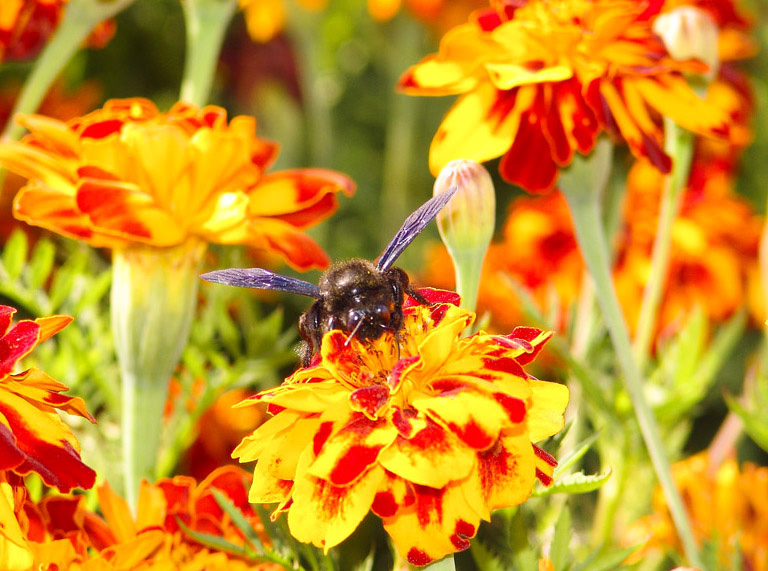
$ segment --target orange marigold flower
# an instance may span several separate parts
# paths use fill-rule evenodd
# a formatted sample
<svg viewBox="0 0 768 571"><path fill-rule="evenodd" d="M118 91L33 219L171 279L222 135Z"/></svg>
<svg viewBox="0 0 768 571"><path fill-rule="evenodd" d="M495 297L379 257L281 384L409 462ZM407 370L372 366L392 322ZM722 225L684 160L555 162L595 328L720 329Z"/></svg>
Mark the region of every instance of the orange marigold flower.
<svg viewBox="0 0 768 571"><path fill-rule="evenodd" d="M532 378L523 369L538 353L552 333L530 328L518 328L505 337L481 333L461 338L461 332L472 323L475 315L456 306L457 294L426 289L420 291L434 304L429 307L406 303L403 327L396 340L390 331L371 343L348 338L340 329L328 332L323 338L321 350L310 367L297 370L282 386L260 392L243 404L269 403L273 415L237 447L232 454L243 462L257 460L249 500L255 503L279 502L273 517L287 511L290 531L299 540L328 550L348 537L370 510L380 517L398 552L412 564L422 565L468 547L481 519L488 520L493 509L520 504L529 497L536 479L549 485L556 461L533 443L559 432L569 392L565 386Z"/></svg>
<svg viewBox="0 0 768 571"><path fill-rule="evenodd" d="M452 159L467 158L481 162L502 156L499 169L504 179L535 192L554 188L560 167L569 165L576 151L586 155L591 152L601 131L620 134L636 156L647 158L664 174L670 171L672 159L663 152L663 132L656 114L667 116L685 129L704 135L722 136L728 133L728 114L698 98L681 73L706 71L706 65L695 61L677 62L668 55L644 12L644 4L631 0L530 0L522 2L500 2L498 11L477 12L469 23L456 27L444 36L438 52L409 69L399 82L405 92L417 95L441 95L462 94L439 128L430 148L430 167L435 174Z"/></svg>
<svg viewBox="0 0 768 571"><path fill-rule="evenodd" d="M68 0L3 0L0 4L0 61L28 59L36 56L59 25ZM104 47L114 34L115 26L114 21L109 21L101 24L89 35L88 45L92 47Z"/></svg>
<svg viewBox="0 0 768 571"><path fill-rule="evenodd" d="M672 465L672 474L683 499L698 543L712 542L723 568L729 568L736 548L741 555L742 568L757 570L768 569L768 467L747 463L740 467L732 457L715 469L711 467L706 451ZM651 551L661 549L681 552L682 548L661 490L654 492L653 506L654 513L641 519L630 527L624 539L627 544L647 543L641 551L633 555L633 559L641 557Z"/></svg>
<svg viewBox="0 0 768 571"><path fill-rule="evenodd" d="M193 478L182 476L160 480L154 484L141 483L136 518L126 503L106 483L98 489L99 503L103 518L87 510L83 496L47 497L38 504L26 503L24 522L36 563L55 564L60 568L81 568L85 570L172 569L223 571L279 571L280 565L249 562L203 546L183 531L180 523L197 532L216 536L238 546L243 546L242 535L214 498L213 491L218 490L236 507L259 534L265 544L270 545L260 521L246 498L251 476L235 466L219 468L199 484Z"/></svg>
<svg viewBox="0 0 768 571"><path fill-rule="evenodd" d="M729 173L716 164L695 161L688 187L684 192L680 213L672 228L672 243L670 267L660 310L658 332L672 332L678 330L694 307L700 306L712 321L723 321L745 304L750 286L750 279L757 276L757 253L763 222L748 202L734 193ZM656 228L663 179L655 169L645 162L637 162L629 174L625 226L614 276L618 295L631 329L635 327L644 288L649 276L651 255ZM753 314L759 320L762 309L753 306Z"/></svg>
<svg viewBox="0 0 768 571"><path fill-rule="evenodd" d="M0 306L0 402L0 472L9 471L21 476L36 472L47 485L66 492L76 487L89 488L95 483L95 473L81 461L78 441L59 416L58 411L80 416L95 422L88 412L82 399L59 394L68 388L34 367L19 373L13 373L18 363L38 345L62 329L72 321L72 317L60 315L20 321L12 326L15 309L7 306Z"/></svg>
<svg viewBox="0 0 768 571"><path fill-rule="evenodd" d="M201 109L179 102L168 113L159 113L152 102L139 98L107 101L104 108L66 122L36 115L24 116L19 120L31 131L22 141L0 144L0 163L30 180L14 199L15 217L99 247L119 248L138 243L160 248L180 245L195 237L207 242L248 245L278 252L295 268L325 267L329 262L327 255L301 231L330 215L338 205L334 194L341 190L350 195L355 187L348 178L336 172L318 169L302 169L264 173L277 154L277 146L255 136L256 119L240 115L227 122L226 110L212 106Z"/></svg>

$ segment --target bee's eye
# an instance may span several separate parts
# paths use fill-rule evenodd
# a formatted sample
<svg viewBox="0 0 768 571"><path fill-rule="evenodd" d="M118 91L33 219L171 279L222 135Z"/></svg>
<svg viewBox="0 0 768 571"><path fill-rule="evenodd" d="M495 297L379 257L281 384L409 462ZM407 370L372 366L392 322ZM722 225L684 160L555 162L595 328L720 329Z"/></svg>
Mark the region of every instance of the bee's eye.
<svg viewBox="0 0 768 571"><path fill-rule="evenodd" d="M348 330L352 330L362 320L364 316L363 312L356 309L352 309L348 311L347 316L346 325Z"/></svg>
<svg viewBox="0 0 768 571"><path fill-rule="evenodd" d="M378 321L384 324L389 324L391 317L391 313L390 308L383 304L377 304L373 309Z"/></svg>

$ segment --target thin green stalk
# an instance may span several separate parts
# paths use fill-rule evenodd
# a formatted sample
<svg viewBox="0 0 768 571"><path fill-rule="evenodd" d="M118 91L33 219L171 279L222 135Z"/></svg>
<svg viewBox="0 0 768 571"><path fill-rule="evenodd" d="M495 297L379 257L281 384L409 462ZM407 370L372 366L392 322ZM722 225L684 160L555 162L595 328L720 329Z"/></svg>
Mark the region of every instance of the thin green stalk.
<svg viewBox="0 0 768 571"><path fill-rule="evenodd" d="M186 26L186 56L182 81L180 99L201 107L209 102L212 87L223 40L229 24L237 8L237 0L183 0L182 5L184 10Z"/></svg>
<svg viewBox="0 0 768 571"><path fill-rule="evenodd" d="M611 151L608 141L601 141L589 159L576 158L568 171L562 174L560 184L572 215L577 241L594 282L597 299L607 326L642 435L689 562L696 567L702 567L692 530L681 499L672 479L670 468L653 413L645 398L641 375L633 354L628 331L611 277L610 262L601 214L600 199L609 170Z"/></svg>
<svg viewBox="0 0 768 571"><path fill-rule="evenodd" d="M693 137L691 133L679 127L669 119L665 119L666 151L673 159L673 170L665 179L659 214L656 236L652 252L650 277L644 291L633 348L640 372L645 369L656 327L659 308L669 269L673 224L679 212L684 189L688 180L693 152Z"/></svg>
<svg viewBox="0 0 768 571"><path fill-rule="evenodd" d="M483 267L484 255L478 256L476 252L465 252L457 251L452 253L454 257L454 264L456 279L456 292L461 296L461 305L463 308L474 312L476 309L479 286L481 272Z"/></svg>
<svg viewBox="0 0 768 571"><path fill-rule="evenodd" d="M11 117L18 113L28 114L36 111L55 79L94 28L103 21L114 16L134 1L132 0L72 0L67 4L61 23L39 56L30 75L26 80L12 112ZM18 140L24 132L24 128L10 120L2 134L2 138L8 140Z"/></svg>

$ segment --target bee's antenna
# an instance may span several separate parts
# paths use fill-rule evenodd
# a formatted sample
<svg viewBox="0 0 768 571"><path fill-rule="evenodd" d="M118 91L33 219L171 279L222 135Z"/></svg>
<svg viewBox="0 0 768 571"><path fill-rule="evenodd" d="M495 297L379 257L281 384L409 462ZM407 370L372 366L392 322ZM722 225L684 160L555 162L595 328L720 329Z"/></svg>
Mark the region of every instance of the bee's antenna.
<svg viewBox="0 0 768 571"><path fill-rule="evenodd" d="M345 347L349 345L352 339L353 339L357 332L363 324L365 320L364 316L362 316L358 323L355 327L350 333L347 339L344 344Z"/></svg>

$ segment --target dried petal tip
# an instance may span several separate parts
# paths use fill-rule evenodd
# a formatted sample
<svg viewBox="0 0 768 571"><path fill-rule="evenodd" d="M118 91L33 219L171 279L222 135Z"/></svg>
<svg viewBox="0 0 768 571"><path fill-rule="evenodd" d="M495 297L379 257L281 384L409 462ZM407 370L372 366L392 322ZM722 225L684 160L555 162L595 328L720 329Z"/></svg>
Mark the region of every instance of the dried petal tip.
<svg viewBox="0 0 768 571"><path fill-rule="evenodd" d="M718 52L718 39L719 33L717 24L709 13L702 9L692 6L681 6L658 16L653 25L654 32L660 36L668 52L675 60L682 61L690 59L697 59L709 65L709 70L706 76L709 80L716 75L720 64Z"/></svg>
<svg viewBox="0 0 768 571"><path fill-rule="evenodd" d="M493 235L495 223L495 189L489 173L481 164L471 160L462 159L449 162L441 171L434 184L434 194L437 195L453 187L457 187L457 191L451 202L436 216L440 234L453 260L457 278L457 288L464 301L463 306L471 310L474 308L483 260Z"/></svg>

